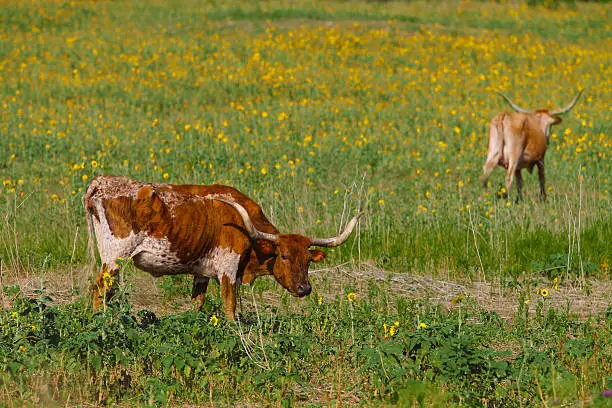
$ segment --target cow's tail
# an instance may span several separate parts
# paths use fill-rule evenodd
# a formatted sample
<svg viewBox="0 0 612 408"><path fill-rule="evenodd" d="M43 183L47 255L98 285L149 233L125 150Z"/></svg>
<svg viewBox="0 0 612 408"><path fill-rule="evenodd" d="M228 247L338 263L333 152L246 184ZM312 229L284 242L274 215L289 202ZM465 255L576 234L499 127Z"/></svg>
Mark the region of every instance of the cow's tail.
<svg viewBox="0 0 612 408"><path fill-rule="evenodd" d="M500 153L503 159L504 146L505 144L505 138L504 121L506 117L506 114L502 114L499 121L498 120L497 128L499 144Z"/></svg>
<svg viewBox="0 0 612 408"><path fill-rule="evenodd" d="M91 206L91 198L93 194L97 188L97 183L95 178L88 188L83 198L83 204L86 218L87 222L88 242L87 264L89 270L96 270L95 242L94 243L95 237L93 223L93 209Z"/></svg>
<svg viewBox="0 0 612 408"><path fill-rule="evenodd" d="M491 121L490 128L486 161L483 167L483 173L479 180L486 188L488 184L488 179L493 170L503 161L504 142L504 135L503 122L506 114L502 113L497 116Z"/></svg>

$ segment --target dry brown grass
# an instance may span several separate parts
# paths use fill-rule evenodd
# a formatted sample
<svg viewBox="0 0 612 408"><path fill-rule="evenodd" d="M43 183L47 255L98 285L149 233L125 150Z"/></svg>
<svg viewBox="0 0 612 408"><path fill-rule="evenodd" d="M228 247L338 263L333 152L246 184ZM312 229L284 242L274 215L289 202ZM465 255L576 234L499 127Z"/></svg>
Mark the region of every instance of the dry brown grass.
<svg viewBox="0 0 612 408"><path fill-rule="evenodd" d="M311 271L311 280L316 293L327 301L344 296L348 286L360 296L367 296L370 285L376 285L388 294L391 300L398 297L412 299L423 298L452 308L452 301L460 296L473 299L481 308L498 313L503 319L510 319L516 314L521 291L516 289L505 289L497 282L483 282L461 283L438 280L431 277L389 272L368 263L363 263L359 266L349 263L333 267ZM4 285L18 284L27 296L35 296L35 291L44 286L46 293L57 303L69 303L86 294L88 285L83 269L76 270L60 270L39 275L29 274L4 273L3 280ZM565 309L582 318L599 314L607 309L612 303L612 281L590 281L589 291L571 286L561 286L556 290L548 286L549 294L546 298L544 311L550 308ZM187 310L191 305L189 298L175 300L171 302L163 302L161 291L156 284L156 279L141 271L136 271L127 275L125 280L133 286L131 297L136 310L147 309L160 315ZM283 298L290 297L286 303L291 311L297 312L307 300L292 298L279 284L274 284L273 289L264 291L261 295L255 295L248 285L242 286L238 308L252 310L256 301L260 310L267 305L279 306ZM531 313L535 313L535 301L540 297L533 288L528 292L531 299L529 305ZM218 294L216 284L211 283L208 290ZM1 300L6 307L9 300L3 297ZM259 279L267 279L272 282L271 276Z"/></svg>

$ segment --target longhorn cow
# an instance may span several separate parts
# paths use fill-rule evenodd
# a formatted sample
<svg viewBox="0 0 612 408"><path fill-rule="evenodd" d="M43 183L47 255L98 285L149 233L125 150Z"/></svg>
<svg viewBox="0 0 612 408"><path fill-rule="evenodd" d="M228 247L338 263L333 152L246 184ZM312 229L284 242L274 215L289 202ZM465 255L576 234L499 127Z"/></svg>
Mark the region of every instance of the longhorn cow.
<svg viewBox="0 0 612 408"><path fill-rule="evenodd" d="M226 316L231 320L235 320L236 288L239 283L250 283L259 276L272 275L292 296L305 297L312 289L308 279L308 267L311 262L321 262L326 256L325 252L311 247L334 247L346 242L362 213L353 217L339 236L330 238L311 238L297 234L283 234L266 218L258 204L234 188L221 185L178 185L146 183L122 177L101 176L93 179L83 199L88 225L90 253L95 257L92 235L95 235L102 266L92 286L95 310L105 298L112 296L112 289L108 283L120 271L117 262L120 258L131 258L136 266L156 277L165 275L190 274L194 276L192 298L202 306L209 279L214 278L219 281Z"/></svg>
<svg viewBox="0 0 612 408"><path fill-rule="evenodd" d="M546 200L544 165L544 158L549 141L552 126L561 123L560 115L568 112L573 108L584 90L580 90L569 105L564 108L556 110L541 109L533 110L525 109L518 106L513 102L506 95L499 93L510 105L516 112L509 113L505 112L501 113L492 119L490 126L488 153L483 169L482 183L487 186L488 177L495 167L502 166L507 170L505 180L507 195L509 192L515 175L518 194L517 200L521 199L523 181L521 173L522 169L527 168L531 174L534 166L538 167L541 200Z"/></svg>

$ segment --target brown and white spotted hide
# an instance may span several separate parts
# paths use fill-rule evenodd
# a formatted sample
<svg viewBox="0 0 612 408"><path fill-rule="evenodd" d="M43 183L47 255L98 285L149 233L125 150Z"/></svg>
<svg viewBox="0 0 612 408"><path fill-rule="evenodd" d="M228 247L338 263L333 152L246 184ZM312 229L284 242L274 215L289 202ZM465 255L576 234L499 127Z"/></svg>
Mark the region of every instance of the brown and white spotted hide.
<svg viewBox="0 0 612 408"><path fill-rule="evenodd" d="M112 293L107 281L118 273L118 259L131 257L136 266L154 276L181 274L194 275L192 298L202 304L209 279L214 278L219 281L226 314L230 320L235 318L236 285L242 282L250 283L259 276L270 274L293 295L301 297L310 294L311 288L308 278L309 262L321 262L325 256L324 251L308 249L314 244L310 238L301 235L281 234L266 218L258 205L239 191L227 186L174 185L145 183L121 177L95 177L83 198L90 231L95 236L102 264L101 270L93 286L95 308ZM245 225L247 221L265 236L272 239L254 239ZM236 209L236 204L249 214L241 214ZM224 202L212 197L222 196L228 201Z"/></svg>

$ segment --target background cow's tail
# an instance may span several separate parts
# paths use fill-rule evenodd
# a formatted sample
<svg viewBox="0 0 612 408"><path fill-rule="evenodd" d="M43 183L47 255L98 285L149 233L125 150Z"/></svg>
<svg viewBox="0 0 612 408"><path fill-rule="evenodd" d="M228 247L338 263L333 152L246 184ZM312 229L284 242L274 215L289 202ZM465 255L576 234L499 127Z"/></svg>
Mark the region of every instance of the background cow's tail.
<svg viewBox="0 0 612 408"><path fill-rule="evenodd" d="M502 159L503 157L504 148L505 142L504 125L504 121L506 118L506 114L501 114L500 119L497 124L497 135L499 143L499 148L501 153Z"/></svg>
<svg viewBox="0 0 612 408"><path fill-rule="evenodd" d="M503 113L496 117L491 121L490 128L487 157L483 169L483 174L480 178L480 182L487 188L488 179L491 173L500 163L503 158L503 153L505 141L504 140L504 135L503 122L505 118L505 114Z"/></svg>

